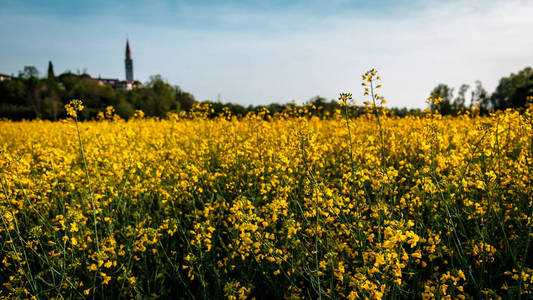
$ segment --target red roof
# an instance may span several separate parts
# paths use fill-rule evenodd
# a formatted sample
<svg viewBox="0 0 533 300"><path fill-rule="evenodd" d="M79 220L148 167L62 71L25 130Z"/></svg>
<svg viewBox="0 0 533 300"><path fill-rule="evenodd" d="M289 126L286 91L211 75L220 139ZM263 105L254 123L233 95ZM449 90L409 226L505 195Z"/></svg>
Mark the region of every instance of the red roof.
<svg viewBox="0 0 533 300"><path fill-rule="evenodd" d="M129 44L129 42L127 39L126 48L126 57L127 59L131 59L131 52Z"/></svg>

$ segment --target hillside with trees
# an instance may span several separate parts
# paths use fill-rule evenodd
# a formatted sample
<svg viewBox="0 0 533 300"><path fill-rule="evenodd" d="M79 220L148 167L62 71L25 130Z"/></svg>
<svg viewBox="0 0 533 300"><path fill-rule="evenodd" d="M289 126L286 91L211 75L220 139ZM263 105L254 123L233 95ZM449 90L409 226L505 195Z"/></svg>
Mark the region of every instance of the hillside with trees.
<svg viewBox="0 0 533 300"><path fill-rule="evenodd" d="M65 117L64 106L72 99L82 99L86 108L80 118L87 119L95 118L100 111L104 111L107 106L113 106L117 114L123 118L130 118L136 110L142 110L147 116L164 117L168 111L189 110L196 101L192 95L182 90L177 86L170 85L159 75L151 76L146 84L130 90L117 90L86 74L75 74L71 72L64 73L56 77L51 70L46 78L40 78L39 73L35 67L28 66L15 77L11 77L0 82L0 118L4 118L16 120L27 119L41 119L56 120Z"/></svg>

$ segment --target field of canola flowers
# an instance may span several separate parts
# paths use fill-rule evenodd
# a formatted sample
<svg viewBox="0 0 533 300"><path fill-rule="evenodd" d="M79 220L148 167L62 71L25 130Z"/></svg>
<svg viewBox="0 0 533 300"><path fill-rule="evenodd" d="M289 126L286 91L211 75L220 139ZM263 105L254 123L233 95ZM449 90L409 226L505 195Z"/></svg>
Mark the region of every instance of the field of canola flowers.
<svg viewBox="0 0 533 300"><path fill-rule="evenodd" d="M344 110L323 119L308 115L315 107L296 108L271 117L265 111L238 119L226 113L212 120L205 117L210 107L198 108L195 112L171 115L168 120L142 119L142 112L129 122L113 117L112 108L105 113L106 120L78 122L73 119L61 121L0 122L0 284L0 296L10 298L153 298L220 299L404 298L481 299L533 297L532 213L533 145L533 110L497 112L481 118L473 109L457 117L443 117L429 110L417 117L396 118L380 108L369 106L369 113L358 118L345 118ZM73 117L83 104L74 101L67 109ZM342 95L340 101L349 105L349 95Z"/></svg>

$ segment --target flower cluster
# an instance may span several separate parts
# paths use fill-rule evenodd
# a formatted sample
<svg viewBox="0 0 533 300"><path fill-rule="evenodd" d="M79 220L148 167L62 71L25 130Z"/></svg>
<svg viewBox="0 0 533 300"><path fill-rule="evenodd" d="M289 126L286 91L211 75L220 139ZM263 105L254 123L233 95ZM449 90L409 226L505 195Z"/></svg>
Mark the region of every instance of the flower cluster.
<svg viewBox="0 0 533 300"><path fill-rule="evenodd" d="M77 99L75 99L70 102L70 103L65 105L65 110L66 108L67 115L73 118L77 118L77 112L81 112L84 108L82 101Z"/></svg>

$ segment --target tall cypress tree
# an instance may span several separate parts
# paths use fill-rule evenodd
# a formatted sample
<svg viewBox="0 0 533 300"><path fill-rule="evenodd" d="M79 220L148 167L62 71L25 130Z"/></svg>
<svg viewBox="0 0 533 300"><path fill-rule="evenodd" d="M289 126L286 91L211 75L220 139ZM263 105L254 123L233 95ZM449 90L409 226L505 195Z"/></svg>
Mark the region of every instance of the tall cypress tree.
<svg viewBox="0 0 533 300"><path fill-rule="evenodd" d="M53 65L51 61L49 61L48 70L48 74L47 78L50 79L55 79L54 71L53 69Z"/></svg>

